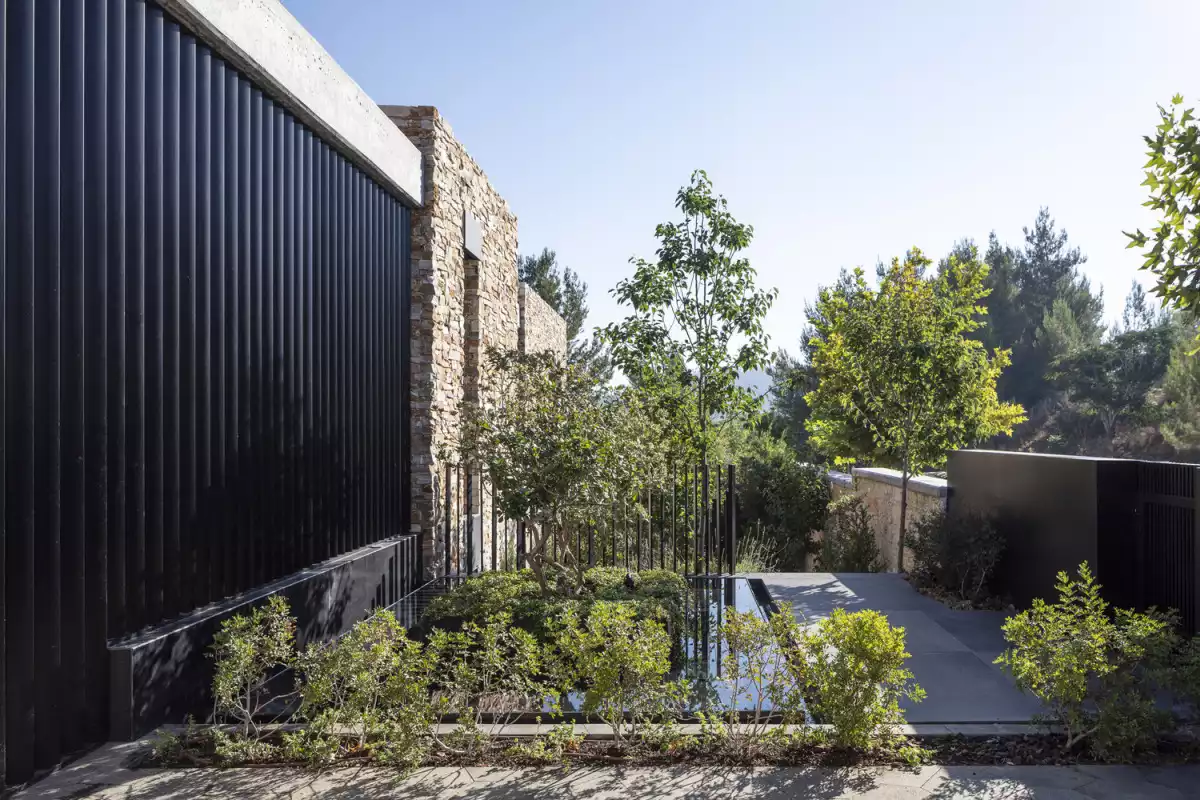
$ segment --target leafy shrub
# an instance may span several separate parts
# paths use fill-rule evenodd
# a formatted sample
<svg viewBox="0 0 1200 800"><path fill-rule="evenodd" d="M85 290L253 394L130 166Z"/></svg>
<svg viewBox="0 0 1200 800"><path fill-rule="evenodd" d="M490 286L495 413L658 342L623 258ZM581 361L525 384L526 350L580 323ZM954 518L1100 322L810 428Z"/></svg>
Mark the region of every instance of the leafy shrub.
<svg viewBox="0 0 1200 800"><path fill-rule="evenodd" d="M309 722L302 734L290 735L285 742L291 754L317 764L330 761L338 754L341 729L350 729L359 749L369 748L376 759L409 768L418 766L427 749L426 738L435 717L429 693L432 660L420 643L410 639L391 611L381 611L356 624L346 635L332 642L311 645L298 661L301 699L300 717Z"/></svg>
<svg viewBox="0 0 1200 800"><path fill-rule="evenodd" d="M502 612L480 625L468 621L460 631L435 630L428 640L427 647L433 667L434 685L441 698L440 712L457 714L460 728L454 742L462 751L473 752L525 708L539 709L551 689L543 680L544 668L542 651L534 637L526 631L513 626L511 616ZM484 728L484 714L491 716L490 724Z"/></svg>
<svg viewBox="0 0 1200 800"><path fill-rule="evenodd" d="M939 587L965 600L975 602L986 596L987 584L1004 550L1005 540L991 517L973 512L952 512L948 514L939 510L925 516L914 524L904 541L914 556L909 574L919 587Z"/></svg>
<svg viewBox="0 0 1200 800"><path fill-rule="evenodd" d="M707 729L710 736L717 738L739 758L753 755L756 743L766 735L773 715L781 715L784 726L778 733L786 735L786 725L805 722L803 672L790 668L786 643L800 640L801 633L792 614L775 614L769 621L753 611L741 612L731 609L721 624L720 635L725 645L718 682L725 688L726 699L718 719L708 721ZM738 711L745 707L752 712L744 719Z"/></svg>
<svg viewBox="0 0 1200 800"><path fill-rule="evenodd" d="M1104 760L1126 759L1136 750L1152 743L1168 720L1168 716L1154 707L1154 675L1161 675L1176 641L1173 616L1119 609L1110 615L1109 604L1100 597L1100 590L1086 562L1080 566L1076 581L1061 571L1057 577L1058 602L1051 604L1035 598L1032 608L1006 620L1003 629L1010 648L996 660L1014 678L1019 688L1038 697L1049 710L1049 721L1060 725L1066 733L1068 749L1088 738L1092 753Z"/></svg>
<svg viewBox="0 0 1200 800"><path fill-rule="evenodd" d="M818 560L821 569L833 572L880 572L883 568L880 553L871 523L871 514L863 498L856 494L847 494L830 503Z"/></svg>
<svg viewBox="0 0 1200 800"><path fill-rule="evenodd" d="M215 662L213 685L214 713L215 721L232 721L240 727L242 736L260 739L260 720L274 698L271 683L283 669L292 665L295 659L295 620L291 617L287 602L279 596L271 596L266 606L253 609L249 614L240 614L222 622L211 649L211 655Z"/></svg>
<svg viewBox="0 0 1200 800"><path fill-rule="evenodd" d="M570 722L552 727L546 734L528 742L519 742L507 749L506 755L523 758L538 764L549 764L562 763L567 753L578 753L585 736L576 733L574 722Z"/></svg>
<svg viewBox="0 0 1200 800"><path fill-rule="evenodd" d="M686 581L679 575L669 570L653 569L628 574L623 568L598 567L587 570L584 576L584 585L590 589L596 601L631 603L635 610L636 618L657 621L666 625L669 631L678 630L682 617L687 588ZM581 608L586 615L589 610L589 605L586 601Z"/></svg>
<svg viewBox="0 0 1200 800"><path fill-rule="evenodd" d="M754 533L764 542L772 543L780 568L785 571L802 570L811 547L811 533L824 529L831 492L824 471L816 466L799 463L793 450L779 442L772 441L768 444L754 447L751 453L740 460L738 487L738 524L740 530Z"/></svg>
<svg viewBox="0 0 1200 800"><path fill-rule="evenodd" d="M805 670L814 715L833 726L833 743L845 747L869 749L882 737L887 738L890 726L905 721L899 703L904 697L919 702L925 693L913 680L912 673L903 667L907 657L904 628L891 627L884 615L872 609L851 613L840 608L801 637L802 658L807 662L795 666Z"/></svg>
<svg viewBox="0 0 1200 800"><path fill-rule="evenodd" d="M534 634L540 640L545 640L548 635L546 624L548 620L556 618L564 608L575 601L562 597L545 597L532 570L526 569L512 572L487 572L464 581L453 590L437 597L431 601L422 618L422 623L452 630L460 629L467 623L482 625L499 614L505 613L510 615L515 625Z"/></svg>
<svg viewBox="0 0 1200 800"><path fill-rule="evenodd" d="M593 603L598 600L627 603L633 605L637 618L657 620L672 630L677 630L682 615L687 583L678 575L667 570L650 570L629 574L622 568L597 567L585 571L581 591L573 597L543 595L537 580L529 569L510 573L490 572L468 579L452 591L434 599L425 611L423 623L451 630L460 629L467 623L481 625L500 614L509 614L514 625L531 633L539 642L552 641L551 623L570 610L583 619L588 617Z"/></svg>
<svg viewBox="0 0 1200 800"><path fill-rule="evenodd" d="M639 734L639 729L672 701L674 687L668 685L670 639L662 625L652 620L637 619L634 609L628 604L597 601L586 621L581 621L575 613L568 611L560 621L556 642L558 668L554 671L564 691L581 687L584 691L583 713L598 717L609 726L618 745Z"/></svg>
<svg viewBox="0 0 1200 800"><path fill-rule="evenodd" d="M1190 706L1190 714L1194 722L1200 715L1200 635L1185 641L1175 654L1165 676L1164 681L1175 697Z"/></svg>

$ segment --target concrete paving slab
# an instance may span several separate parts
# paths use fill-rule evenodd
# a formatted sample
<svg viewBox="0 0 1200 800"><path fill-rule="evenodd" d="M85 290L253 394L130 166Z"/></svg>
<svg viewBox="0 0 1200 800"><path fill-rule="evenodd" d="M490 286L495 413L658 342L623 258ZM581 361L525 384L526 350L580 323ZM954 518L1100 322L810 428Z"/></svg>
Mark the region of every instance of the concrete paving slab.
<svg viewBox="0 0 1200 800"><path fill-rule="evenodd" d="M914 653L908 664L917 683L925 689L927 696L920 704L905 704L906 719L912 723L990 723L1027 722L1039 711L1040 705L1034 698L1021 694L1006 677L968 651L951 653Z"/></svg>
<svg viewBox="0 0 1200 800"><path fill-rule="evenodd" d="M914 655L921 654L956 652L969 653L970 649L964 643L949 632L924 611L893 611L886 612L890 624L905 628L907 650Z"/></svg>
<svg viewBox="0 0 1200 800"><path fill-rule="evenodd" d="M790 606L797 615L819 620L839 607L852 611L870 608L885 614L893 625L905 626L908 649L913 656L908 665L927 694L925 702L910 707L908 718L911 723L967 723L1028 722L1042 709L1035 699L1018 691L1011 678L992 662L1006 648L1001 629L1005 612L954 610L914 590L901 575L893 573L780 573L759 575L781 608Z"/></svg>

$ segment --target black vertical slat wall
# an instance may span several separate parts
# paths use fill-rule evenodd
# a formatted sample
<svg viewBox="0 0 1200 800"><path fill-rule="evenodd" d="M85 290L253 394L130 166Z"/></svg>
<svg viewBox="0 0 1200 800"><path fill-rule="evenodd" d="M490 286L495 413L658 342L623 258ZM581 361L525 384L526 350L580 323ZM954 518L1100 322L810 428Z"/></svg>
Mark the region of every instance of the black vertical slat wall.
<svg viewBox="0 0 1200 800"><path fill-rule="evenodd" d="M107 734L107 644L121 637L351 549L405 532L406 418L409 210L163 11L146 0L0 0L0 181L4 211L0 228L0 630L0 747L5 784L18 783Z"/></svg>

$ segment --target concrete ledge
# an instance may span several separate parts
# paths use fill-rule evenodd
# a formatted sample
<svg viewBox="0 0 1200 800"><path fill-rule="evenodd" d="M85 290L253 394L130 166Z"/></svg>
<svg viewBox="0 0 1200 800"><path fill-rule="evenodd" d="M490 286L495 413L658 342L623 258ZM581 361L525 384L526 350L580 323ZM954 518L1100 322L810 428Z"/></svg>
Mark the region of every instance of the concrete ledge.
<svg viewBox="0 0 1200 800"><path fill-rule="evenodd" d="M421 153L392 123L387 116L286 9L278 0L157 0L166 11L300 119L381 184L397 192L408 205L421 206L422 190Z"/></svg>
<svg viewBox="0 0 1200 800"><path fill-rule="evenodd" d="M851 474L831 470L827 472L827 479L832 486L836 486L848 489L854 489L854 480Z"/></svg>
<svg viewBox="0 0 1200 800"><path fill-rule="evenodd" d="M110 739L128 740L142 736L166 723L183 722L189 714L202 721L211 710L212 661L206 654L223 620L263 604L272 594L287 598L297 622L297 638L300 644L334 638L375 609L391 605L416 589L417 536L407 535L369 545L234 598L200 609L182 618L109 645L110 677Z"/></svg>
<svg viewBox="0 0 1200 800"><path fill-rule="evenodd" d="M936 497L945 498L948 494L948 481L943 478L939 478L922 475L909 477L908 489L913 492ZM898 470L886 468L862 468L856 467L851 469L853 477L885 483L900 488L902 484L902 473Z"/></svg>

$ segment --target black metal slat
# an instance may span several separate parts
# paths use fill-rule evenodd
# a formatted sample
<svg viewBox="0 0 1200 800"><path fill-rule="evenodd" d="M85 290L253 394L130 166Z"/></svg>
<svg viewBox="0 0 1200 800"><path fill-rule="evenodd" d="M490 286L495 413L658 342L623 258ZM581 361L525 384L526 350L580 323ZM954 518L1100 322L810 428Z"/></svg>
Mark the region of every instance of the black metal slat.
<svg viewBox="0 0 1200 800"><path fill-rule="evenodd" d="M212 487L212 292L211 166L213 158L211 142L211 82L212 61L211 50L198 42L196 73L196 224L196 260L193 278L196 288L196 353L197 367L196 390L197 410L196 419L197 475L199 504L193 531L195 536L196 594L192 603L199 606L213 596L210 566L211 542L213 535L214 510Z"/></svg>
<svg viewBox="0 0 1200 800"><path fill-rule="evenodd" d="M126 334L128 377L125 393L126 409L127 459L126 578L127 630L135 630L145 623L145 548L146 526L145 393L146 389L145 356L145 48L146 7L143 3L126 3L127 20L126 125Z"/></svg>
<svg viewBox="0 0 1200 800"><path fill-rule="evenodd" d="M84 370L85 327L85 239L86 231L84 181L85 146L84 141L85 75L84 18L82 0L64 0L62 30L61 252L62 380L62 484L61 709L66 724L62 727L60 747L69 752L80 748L84 742L81 717L86 704L87 677L85 523L85 478L86 382Z"/></svg>
<svg viewBox="0 0 1200 800"><path fill-rule="evenodd" d="M84 165L85 263L84 311L85 317L85 473L84 522L86 662L85 702L80 724L83 741L100 741L107 733L108 662L107 643L108 566L108 325L108 180L108 132L107 105L109 9L105 3L90 3L85 11L85 161Z"/></svg>
<svg viewBox="0 0 1200 800"><path fill-rule="evenodd" d="M35 437L30 421L34 418L33 368L34 360L34 289L33 272L35 231L33 214L12 215L6 219L5 309L6 411L5 554L6 577L5 584L6 649L5 655L6 769L8 780L19 780L33 772L34 680L34 518L33 509ZM34 0L19 0L8 4L6 22L6 173L5 200L8 210L34 207L35 166Z"/></svg>
<svg viewBox="0 0 1200 800"><path fill-rule="evenodd" d="M227 318L225 304L226 264L224 208L227 194L224 179L225 143L225 70L223 62L214 55L210 61L209 84L208 148L210 154L208 164L208 252L207 256L209 359L208 399L210 464L209 503L211 518L205 534L210 600L227 596L223 556L229 540L229 504L227 500L226 469L225 402Z"/></svg>
<svg viewBox="0 0 1200 800"><path fill-rule="evenodd" d="M252 146L251 135L252 97L251 84L239 75L236 79L237 127L237 185L234 214L237 221L238 299L236 314L238 353L237 421L238 452L235 495L239 498L236 556L238 562L236 581L239 591L254 586L253 571L253 543L256 529L253 511L253 458L256 441L253 425L254 419L251 405L253 394L251 383L254 374L252 329L252 308L254 264L252 213Z"/></svg>
<svg viewBox="0 0 1200 800"><path fill-rule="evenodd" d="M249 157L250 169L248 220L250 257L247 264L250 282L248 319L249 329L249 361L252 379L249 388L250 416L249 436L250 474L247 481L249 490L255 498L263 496L266 490L264 468L268 436L264 418L267 394L263 379L265 375L264 304L264 254L266 245L263 226L264 190L264 140L263 131L264 99L260 90L251 89L249 127L250 149ZM263 509L256 504L249 535L250 584L265 581L264 543L266 519Z"/></svg>
<svg viewBox="0 0 1200 800"><path fill-rule="evenodd" d="M163 51L163 170L162 207L163 244L162 257L163 405L163 527L161 541L163 616L171 617L185 610L185 600L181 593L181 533L182 517L181 494L181 336L182 324L180 246L180 204L181 132L180 128L181 76L181 30L175 22L167 21L164 26Z"/></svg>
<svg viewBox="0 0 1200 800"><path fill-rule="evenodd" d="M241 220L239 203L239 75L232 69L225 69L224 76L223 164L224 168L222 191L223 199L224 292L222 326L224 332L223 363L224 384L222 388L224 433L223 464L225 521L222 560L225 594L232 594L244 589L238 578L240 541L244 538L241 496L239 402L240 382L239 347L242 316L239 311L241 277L244 266L240 261L239 232Z"/></svg>
<svg viewBox="0 0 1200 800"><path fill-rule="evenodd" d="M42 0L36 4L34 80L36 96L32 155L37 170L33 194L34 239L33 246L33 426L36 445L31 463L33 474L34 571L33 582L34 611L35 713L34 764L38 767L48 767L57 760L59 743L59 689L61 605L61 341L60 337L61 201L61 8L58 0Z"/></svg>
<svg viewBox="0 0 1200 800"><path fill-rule="evenodd" d="M7 355L7 303L5 296L8 289L7 198L7 155L8 53L7 40L9 26L6 1L0 20L0 207L0 312L0 697L5 703L5 707L0 709L0 753L7 752L7 714L7 622L6 618L7 568L5 543L7 536L7 440L8 408L6 371ZM0 756L0 786L7 785L5 760Z"/></svg>
<svg viewBox="0 0 1200 800"><path fill-rule="evenodd" d="M180 609L194 607L199 599L199 578L197 573L196 552L200 526L197 518L200 500L198 489L199 480L197 401L199 371L198 350L199 316L196 258L197 254L196 210L197 80L196 73L199 58L197 41L190 35L182 34L180 48L179 123L180 147L179 196L179 278L180 312L179 318L180 424L179 480L180 484L180 580L179 599Z"/></svg>
<svg viewBox="0 0 1200 800"><path fill-rule="evenodd" d="M164 17L160 8L150 7L145 18L145 151L144 261L145 355L145 486L146 510L143 517L144 533L144 623L161 620L163 612L163 557L165 456L164 451L164 324L164 120Z"/></svg>

